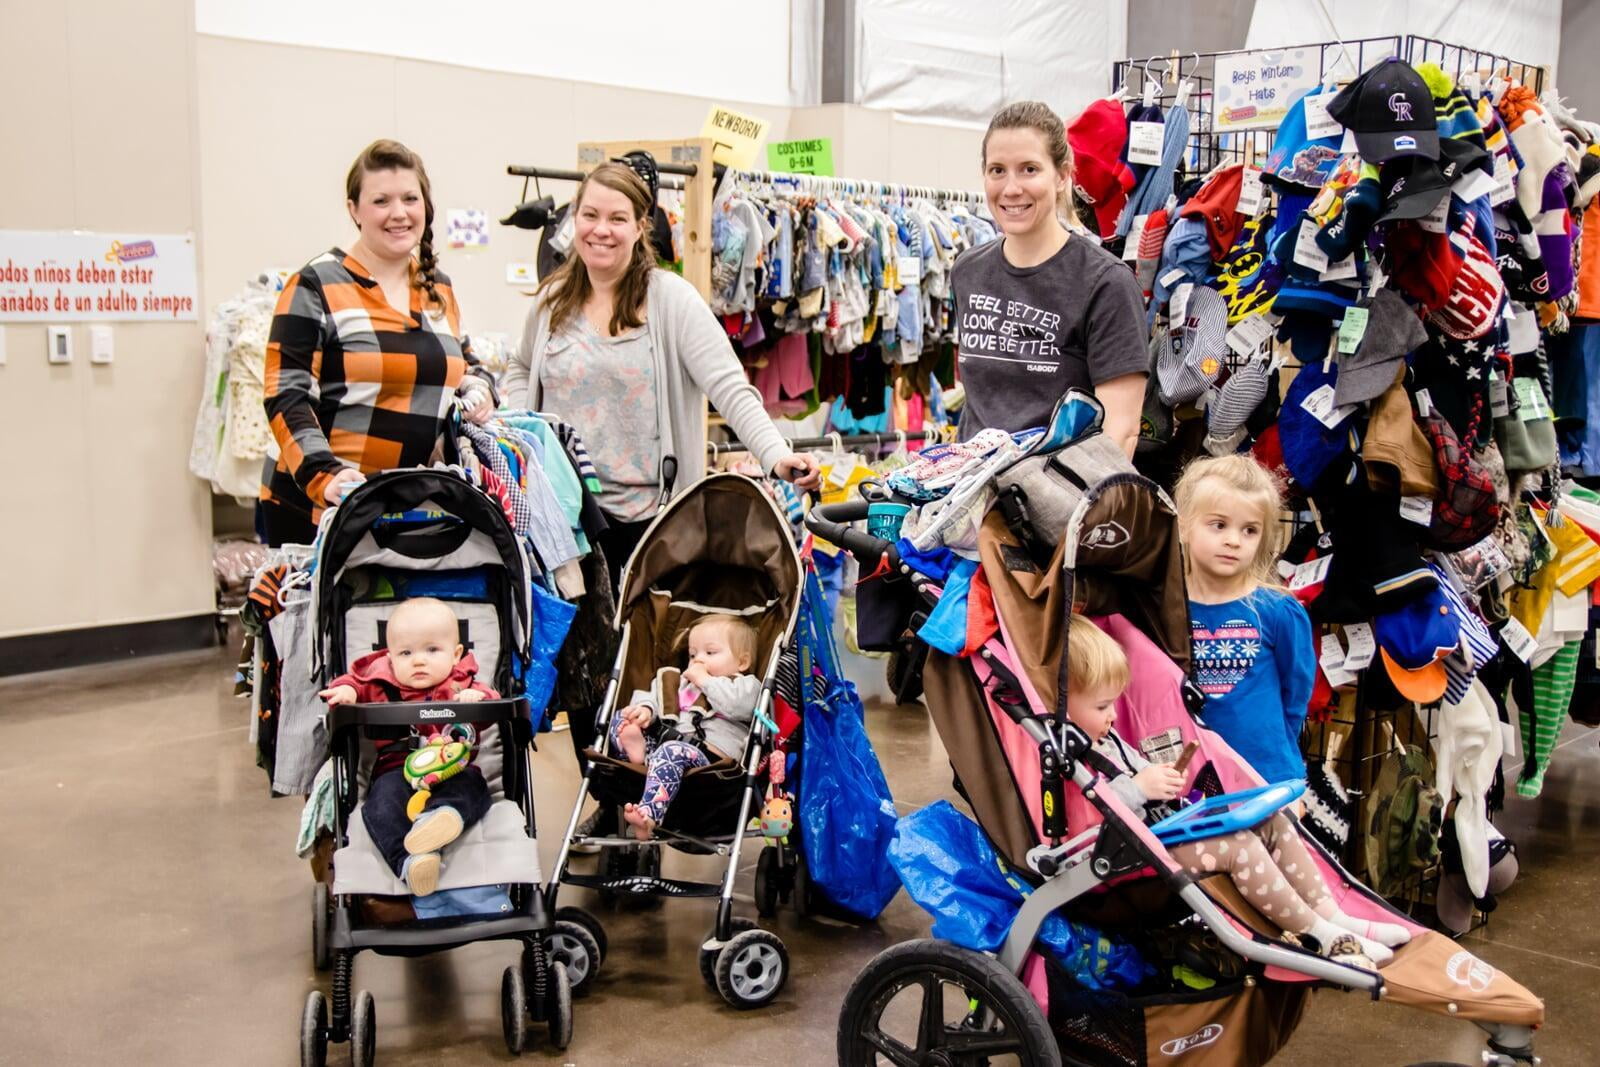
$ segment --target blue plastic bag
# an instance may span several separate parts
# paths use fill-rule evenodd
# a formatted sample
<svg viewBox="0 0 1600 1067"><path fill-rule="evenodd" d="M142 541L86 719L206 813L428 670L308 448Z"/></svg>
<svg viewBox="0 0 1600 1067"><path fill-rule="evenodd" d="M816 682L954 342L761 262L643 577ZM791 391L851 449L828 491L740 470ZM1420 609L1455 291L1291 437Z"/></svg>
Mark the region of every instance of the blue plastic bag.
<svg viewBox="0 0 1600 1067"><path fill-rule="evenodd" d="M996 853L977 824L942 799L898 820L888 857L910 896L934 917L932 935L976 951L995 951L1002 945L1031 887L1013 872ZM1156 973L1131 945L1052 913L1041 925L1036 943L1048 949L1082 987L1091 990L1131 990Z"/></svg>
<svg viewBox="0 0 1600 1067"><path fill-rule="evenodd" d="M524 694L529 702L530 718L537 730L549 729L547 710L558 675L556 660L577 612L577 606L549 593L536 581L532 583L531 658L524 675Z"/></svg>
<svg viewBox="0 0 1600 1067"><path fill-rule="evenodd" d="M803 750L798 790L798 817L809 876L832 902L866 919L876 918L898 891L901 883L886 858L897 817L889 788L865 732L862 705L854 686L842 677L820 586L814 573L808 570L798 629L803 701Z"/></svg>

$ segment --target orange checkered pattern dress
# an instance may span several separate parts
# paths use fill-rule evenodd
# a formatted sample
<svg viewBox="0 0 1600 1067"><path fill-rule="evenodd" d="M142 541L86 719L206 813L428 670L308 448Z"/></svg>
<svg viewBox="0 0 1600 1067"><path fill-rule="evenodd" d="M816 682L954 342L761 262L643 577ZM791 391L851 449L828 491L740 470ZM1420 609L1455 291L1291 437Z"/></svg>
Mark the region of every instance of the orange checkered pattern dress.
<svg viewBox="0 0 1600 1067"><path fill-rule="evenodd" d="M447 278L436 276L442 310L424 309L425 292L413 286L410 307L404 314L389 304L378 281L356 260L337 247L313 260L288 281L279 298L265 353L264 408L281 455L264 468L260 499L317 520L324 506L323 493L329 478L348 465L367 473L428 463L459 385L467 374L480 375L493 389L491 376L477 364L465 339L460 337L458 305Z"/></svg>

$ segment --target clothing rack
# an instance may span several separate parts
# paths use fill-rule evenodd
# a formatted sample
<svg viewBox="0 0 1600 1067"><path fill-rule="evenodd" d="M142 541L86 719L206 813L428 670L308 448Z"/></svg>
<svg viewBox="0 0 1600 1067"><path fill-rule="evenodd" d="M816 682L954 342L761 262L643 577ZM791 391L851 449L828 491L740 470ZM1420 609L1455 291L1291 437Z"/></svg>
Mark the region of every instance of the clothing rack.
<svg viewBox="0 0 1600 1067"><path fill-rule="evenodd" d="M869 446L880 447L886 444L897 444L907 442L922 442L937 438L939 434L926 431L900 431L889 433L833 434L819 437L786 439L787 445L798 451L806 451L832 445L844 447L857 446ZM712 457L739 452L748 452L748 447L737 441L723 443L707 442L706 450Z"/></svg>
<svg viewBox="0 0 1600 1067"><path fill-rule="evenodd" d="M729 170L728 177L735 181L793 186L798 192L817 192L850 195L858 194L907 197L978 204L985 204L985 196L980 192L856 179L793 173L746 170Z"/></svg>
<svg viewBox="0 0 1600 1067"><path fill-rule="evenodd" d="M523 177L527 179L544 179L579 183L587 176L587 172L575 169L539 166L510 165L506 168L509 175ZM697 167L667 164L658 164L658 171L664 175L680 175L691 176L697 172ZM683 181L670 177L663 177L659 183L661 188L681 191L686 187ZM527 184L525 180L522 199L526 200Z"/></svg>

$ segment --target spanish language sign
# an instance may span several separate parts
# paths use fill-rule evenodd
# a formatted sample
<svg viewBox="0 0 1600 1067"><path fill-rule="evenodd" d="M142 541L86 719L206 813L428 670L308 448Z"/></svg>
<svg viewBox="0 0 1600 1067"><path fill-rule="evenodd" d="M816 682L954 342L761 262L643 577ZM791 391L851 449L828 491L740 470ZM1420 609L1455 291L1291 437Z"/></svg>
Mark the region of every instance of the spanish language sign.
<svg viewBox="0 0 1600 1067"><path fill-rule="evenodd" d="M767 145L768 169L773 171L821 176L834 176L833 147L831 139L819 139L790 141Z"/></svg>
<svg viewBox="0 0 1600 1067"><path fill-rule="evenodd" d="M1260 128L1275 128L1296 99L1317 85L1320 79L1320 55L1318 47L1233 53L1216 56L1215 65L1214 98L1214 129L1219 132Z"/></svg>
<svg viewBox="0 0 1600 1067"><path fill-rule="evenodd" d="M195 321L199 318L195 253L192 235L113 234L72 231L0 230L0 322L61 322L95 320L146 321Z"/></svg>

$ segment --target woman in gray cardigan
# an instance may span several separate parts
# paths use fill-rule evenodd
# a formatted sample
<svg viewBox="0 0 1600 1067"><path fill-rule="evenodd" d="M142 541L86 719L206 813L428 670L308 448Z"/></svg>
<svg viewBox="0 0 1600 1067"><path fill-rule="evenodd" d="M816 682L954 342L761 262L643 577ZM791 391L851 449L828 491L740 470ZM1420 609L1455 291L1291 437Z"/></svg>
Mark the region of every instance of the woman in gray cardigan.
<svg viewBox="0 0 1600 1067"><path fill-rule="evenodd" d="M607 162L588 174L575 195L573 255L541 282L520 343L500 386L508 404L558 413L581 434L604 487L598 501L612 529L600 540L615 578L651 519L660 491L660 462L668 454L678 460L674 494L703 476L705 449L704 397L708 397L763 468L805 489L816 489L820 474L811 456L793 453L766 413L718 321L693 286L674 273L658 268L648 235L654 200L643 180L627 165Z"/></svg>

